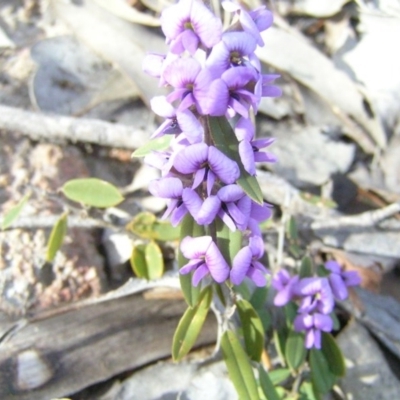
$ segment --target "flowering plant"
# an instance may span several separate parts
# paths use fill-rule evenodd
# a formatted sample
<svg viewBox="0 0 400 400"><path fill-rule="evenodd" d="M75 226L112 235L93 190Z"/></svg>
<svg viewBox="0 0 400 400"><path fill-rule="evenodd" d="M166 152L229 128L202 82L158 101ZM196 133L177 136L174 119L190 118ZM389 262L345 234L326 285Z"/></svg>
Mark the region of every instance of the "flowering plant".
<svg viewBox="0 0 400 400"><path fill-rule="evenodd" d="M280 75L264 74L255 52L256 48L264 45L261 33L272 25L273 14L263 6L250 12L230 1L223 1L222 6L231 17L229 26L224 30L221 22L208 6L197 0L181 0L161 14L161 27L169 47L169 54L149 54L143 62L144 71L158 79L160 84L172 89L167 96L157 96L151 100L152 110L165 120L154 133L144 162L160 170L161 177L149 183L149 191L155 196L168 200L168 206L162 218L169 218L173 226L181 226L178 263L182 290L189 307L179 323L173 342L173 356L177 361L188 353L196 340L211 304L219 321L218 351L220 345L230 375L241 399L280 398L279 384L290 381L302 393L312 392L317 397L331 388L336 378L344 373L343 358L330 333L337 324L333 312L335 298L341 300L347 298L347 287L359 284L359 276L353 272L343 272L337 262L329 261L315 274L309 262L297 275L282 269L273 275L263 264L265 248L259 224L271 218L272 206L264 202L261 190L256 178L256 162L276 162L275 156L266 149L274 142L272 138L256 139L252 115L256 114L262 97L279 97L282 91L273 83ZM286 324L275 329L275 347L281 357L283 378L272 380L272 372L267 373L260 361L265 351L265 331L271 327L271 314L263 307L270 282L275 291L274 306L285 308ZM306 360L310 368L312 388L304 372Z"/></svg>

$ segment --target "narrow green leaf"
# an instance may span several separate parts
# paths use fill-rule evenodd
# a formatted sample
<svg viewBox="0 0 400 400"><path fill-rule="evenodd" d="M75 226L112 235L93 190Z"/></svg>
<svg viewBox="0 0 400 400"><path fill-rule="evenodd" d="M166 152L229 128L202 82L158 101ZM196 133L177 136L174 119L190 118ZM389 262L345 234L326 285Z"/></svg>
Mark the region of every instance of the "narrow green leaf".
<svg viewBox="0 0 400 400"><path fill-rule="evenodd" d="M270 378L270 373L267 373L261 365L258 367L260 384L263 391L263 392L268 400L280 400L280 397L277 392L274 384Z"/></svg>
<svg viewBox="0 0 400 400"><path fill-rule="evenodd" d="M151 280L159 278L163 275L164 269L164 261L163 257L162 252L158 244L154 241L150 241L145 248L145 258L147 266L149 279Z"/></svg>
<svg viewBox="0 0 400 400"><path fill-rule="evenodd" d="M7 212L4 215L4 217L1 225L1 229L4 230L11 226L13 223L18 217L24 207L29 199L31 195L31 192L28 192L18 203Z"/></svg>
<svg viewBox="0 0 400 400"><path fill-rule="evenodd" d="M117 188L108 182L95 178L85 178L83 179L74 179L65 183L61 189L65 196L71 200L81 203L87 206L91 206L101 208L111 207L116 205L123 201L124 199Z"/></svg>
<svg viewBox="0 0 400 400"><path fill-rule="evenodd" d="M287 338L285 348L285 357L290 368L296 371L304 362L306 357L307 351L304 346L304 333L296 332L291 330Z"/></svg>
<svg viewBox="0 0 400 400"><path fill-rule="evenodd" d="M335 340L331 334L322 331L322 343L321 350L325 357L329 362L329 368L331 372L335 375L339 377L343 377L345 375L346 371L345 363L343 355Z"/></svg>
<svg viewBox="0 0 400 400"><path fill-rule="evenodd" d="M221 346L225 362L227 366L228 372L232 382L241 400L259 400L258 389L253 370L248 357L241 345L239 340L233 331L226 331L221 338Z"/></svg>
<svg viewBox="0 0 400 400"><path fill-rule="evenodd" d="M237 183L251 199L262 205L263 203L263 196L260 187L256 178L248 173L244 168L239 155L238 149L239 143L233 130L229 123L225 117L208 117L208 125L216 147L228 157L237 162L240 170L240 177L237 181Z"/></svg>
<svg viewBox="0 0 400 400"><path fill-rule="evenodd" d="M47 248L46 257L46 261L50 263L54 260L56 254L61 247L67 231L67 213L63 213L54 226L52 230L48 241Z"/></svg>
<svg viewBox="0 0 400 400"><path fill-rule="evenodd" d="M212 295L212 291L211 287L206 287L201 293L197 305L193 307L188 308L182 317L174 334L172 348L172 354L174 361L179 361L189 352L195 343L203 325L205 320L211 303Z"/></svg>
<svg viewBox="0 0 400 400"><path fill-rule="evenodd" d="M313 276L313 263L310 257L308 256L306 256L302 258L299 274L300 278L304 278Z"/></svg>
<svg viewBox="0 0 400 400"><path fill-rule="evenodd" d="M156 221L153 225L152 229L154 234L154 239L156 240L167 241L171 241L179 239L180 235L180 227L173 227L170 222L166 221Z"/></svg>
<svg viewBox="0 0 400 400"><path fill-rule="evenodd" d="M269 376L272 382L275 386L283 382L291 376L291 371L287 368L279 368L281 369L277 369L270 371L269 372Z"/></svg>
<svg viewBox="0 0 400 400"><path fill-rule="evenodd" d="M291 216L288 222L287 231L289 240L294 240L294 241L298 240L298 231L296 219L292 216Z"/></svg>
<svg viewBox="0 0 400 400"><path fill-rule="evenodd" d="M201 286L195 287L192 284L192 277L193 273L182 275L181 273L179 276L182 290L184 297L187 303L190 307L194 307L199 300L200 290L201 292ZM197 237L204 235L204 228L196 224L193 218L188 213L184 218L181 224L180 241L181 241L187 236ZM185 265L188 261L183 255L179 248L178 257L178 264L179 268Z"/></svg>
<svg viewBox="0 0 400 400"><path fill-rule="evenodd" d="M242 299L236 302L238 312L241 323L245 344L246 351L249 357L253 360L258 362L261 358L262 352L264 348L264 329L261 321L257 313L252 306L250 302Z"/></svg>
<svg viewBox="0 0 400 400"><path fill-rule="evenodd" d="M284 365L288 365L285 356L285 348L286 342L288 335L288 329L285 327L282 328L278 330L276 329L273 330L273 337L275 346L278 354L281 361Z"/></svg>
<svg viewBox="0 0 400 400"><path fill-rule="evenodd" d="M233 233L221 219L217 219L216 223L217 237L217 241L218 247L228 264L231 265L233 260L237 253L242 247L242 234L240 230L237 230Z"/></svg>
<svg viewBox="0 0 400 400"><path fill-rule="evenodd" d="M145 245L143 244L139 244L135 246L134 246L130 260L131 266L136 276L140 278L150 280L149 276L147 264L145 256Z"/></svg>
<svg viewBox="0 0 400 400"><path fill-rule="evenodd" d="M333 322L333 331L338 331L340 329L341 325L339 320L335 312L336 311L332 311L329 315L331 318Z"/></svg>
<svg viewBox="0 0 400 400"><path fill-rule="evenodd" d="M164 135L164 136L154 139L148 142L133 152L131 156L132 158L137 157L143 157L152 152L153 151L161 151L165 150L169 147L174 135Z"/></svg>
<svg viewBox="0 0 400 400"><path fill-rule="evenodd" d="M296 304L292 301L289 302L289 303L284 306L284 310L286 319L286 323L288 327L292 327L293 323L294 320L297 315L297 310L298 308Z"/></svg>
<svg viewBox="0 0 400 400"><path fill-rule="evenodd" d="M332 373L330 369L329 364L324 355L322 351L312 348L310 352L309 362L311 371L311 378L314 388L317 393L326 394L333 386L336 380L336 376Z"/></svg>

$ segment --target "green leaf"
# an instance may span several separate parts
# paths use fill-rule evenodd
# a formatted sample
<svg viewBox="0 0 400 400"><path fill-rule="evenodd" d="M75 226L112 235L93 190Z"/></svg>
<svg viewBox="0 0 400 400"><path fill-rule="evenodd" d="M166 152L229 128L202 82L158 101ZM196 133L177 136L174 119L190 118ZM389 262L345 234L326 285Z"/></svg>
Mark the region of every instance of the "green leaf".
<svg viewBox="0 0 400 400"><path fill-rule="evenodd" d="M289 239L294 241L298 240L298 231L296 219L292 216L291 216L288 222L287 230L288 236Z"/></svg>
<svg viewBox="0 0 400 400"><path fill-rule="evenodd" d="M101 208L105 208L114 206L125 200L117 188L108 182L95 178L85 178L83 179L74 179L65 183L61 189L65 196L71 200L81 203L87 206L91 206Z"/></svg>
<svg viewBox="0 0 400 400"><path fill-rule="evenodd" d="M292 301L291 301L285 305L284 308L285 315L286 319L286 323L288 327L291 327L295 318L297 315L297 310L298 308L296 304Z"/></svg>
<svg viewBox="0 0 400 400"><path fill-rule="evenodd" d="M225 362L227 366L228 372L232 382L241 400L259 400L258 389L253 370L248 357L241 345L239 340L233 331L225 331L221 339L221 346Z"/></svg>
<svg viewBox="0 0 400 400"><path fill-rule="evenodd" d="M131 257L130 262L132 268L136 276L140 278L149 280L149 277L147 263L145 257L145 245L143 244L139 244L135 246L134 246Z"/></svg>
<svg viewBox="0 0 400 400"><path fill-rule="evenodd" d="M280 359L282 363L286 365L287 364L285 356L285 348L286 342L288 335L288 331L287 327L284 327L278 330L277 329L273 330L273 337L275 346Z"/></svg>
<svg viewBox="0 0 400 400"><path fill-rule="evenodd" d="M212 291L211 287L206 287L201 293L199 299L198 304L192 308L188 308L182 317L174 334L172 348L172 354L174 361L179 361L189 352L195 343L204 323L211 303L212 295Z"/></svg>
<svg viewBox="0 0 400 400"><path fill-rule="evenodd" d="M270 371L269 372L269 377L272 382L275 386L283 382L291 376L291 371L287 368L279 368L281 369L277 369Z"/></svg>
<svg viewBox="0 0 400 400"><path fill-rule="evenodd" d="M331 318L333 322L333 331L338 331L340 329L341 325L339 320L335 312L336 311L332 311L329 315Z"/></svg>
<svg viewBox="0 0 400 400"><path fill-rule="evenodd" d="M257 313L252 306L248 301L242 299L236 302L237 308L241 323L245 344L246 351L249 357L253 360L258 362L261 358L262 352L264 348L264 329L261 321Z"/></svg>
<svg viewBox="0 0 400 400"><path fill-rule="evenodd" d="M304 362L306 357L307 351L304 346L304 333L296 332L291 330L287 338L285 348L285 357L290 368L296 371Z"/></svg>
<svg viewBox="0 0 400 400"><path fill-rule="evenodd" d="M218 247L228 264L231 265L234 258L242 246L242 234L240 230L237 230L233 233L221 219L217 219L216 223L217 237L217 241Z"/></svg>
<svg viewBox="0 0 400 400"><path fill-rule="evenodd" d="M332 373L330 369L329 364L322 351L312 348L310 352L309 362L311 371L311 378L315 391L318 393L326 394L333 386L336 380L336 376Z"/></svg>
<svg viewBox="0 0 400 400"><path fill-rule="evenodd" d="M346 371L345 363L343 355L335 340L331 334L322 331L322 343L321 350L327 361L329 361L329 368L331 372L335 375L339 377L343 377L345 375Z"/></svg>
<svg viewBox="0 0 400 400"><path fill-rule="evenodd" d="M190 307L194 307L198 302L201 289L201 286L194 287L192 284L192 277L193 273L183 275L179 273L180 282L183 294L185 299L187 303ZM181 224L180 242L187 236L197 237L205 234L203 226L197 225L192 216L187 214L184 218ZM179 248L178 255L178 267L180 268L185 265L188 261L183 255Z"/></svg>
<svg viewBox="0 0 400 400"><path fill-rule="evenodd" d="M148 272L149 280L160 278L163 274L164 270L164 261L161 249L157 243L151 240L145 247L145 258Z"/></svg>
<svg viewBox="0 0 400 400"><path fill-rule="evenodd" d="M300 278L304 278L313 276L313 263L310 257L308 256L306 256L302 258L299 274Z"/></svg>
<svg viewBox="0 0 400 400"><path fill-rule="evenodd" d="M300 388L300 396L299 400L319 400L316 396L315 394L311 383L306 381L304 382L303 382Z"/></svg>
<svg viewBox="0 0 400 400"><path fill-rule="evenodd" d="M229 123L225 117L209 117L207 118L209 128L216 147L228 157L237 162L240 170L240 176L236 183L244 190L247 195L257 203L263 205L263 196L260 187L256 178L252 176L245 170L240 158L238 150L239 143L233 130Z"/></svg>
<svg viewBox="0 0 400 400"><path fill-rule="evenodd" d="M260 384L263 391L263 392L268 400L280 400L280 397L277 392L274 384L270 378L271 371L269 374L268 374L261 365L258 367Z"/></svg>
<svg viewBox="0 0 400 400"><path fill-rule="evenodd" d="M64 213L58 220L54 226L52 230L48 241L47 248L46 257L46 261L50 263L54 260L56 254L61 247L67 231L67 213Z"/></svg>
<svg viewBox="0 0 400 400"><path fill-rule="evenodd" d="M13 223L18 217L24 207L29 199L31 195L31 192L28 192L18 203L7 212L4 215L4 217L1 225L1 229L4 230L6 229L13 224Z"/></svg>
<svg viewBox="0 0 400 400"><path fill-rule="evenodd" d="M134 217L126 226L126 229L130 231L136 235L146 239L158 240L163 241L175 240L179 238L180 232L180 227L174 227L167 221L159 221L153 213L147 212L141 212Z"/></svg>
<svg viewBox="0 0 400 400"><path fill-rule="evenodd" d="M162 151L167 149L170 145L170 143L174 137L174 135L164 135L164 136L154 139L148 142L133 152L131 156L132 158L137 157L143 157L152 152L153 151Z"/></svg>

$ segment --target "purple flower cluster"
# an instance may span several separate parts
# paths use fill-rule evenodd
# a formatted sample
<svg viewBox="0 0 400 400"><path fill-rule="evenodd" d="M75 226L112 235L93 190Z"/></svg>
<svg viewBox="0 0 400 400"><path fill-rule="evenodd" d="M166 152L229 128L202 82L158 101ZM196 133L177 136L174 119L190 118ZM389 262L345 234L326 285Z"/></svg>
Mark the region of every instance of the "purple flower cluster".
<svg viewBox="0 0 400 400"><path fill-rule="evenodd" d="M240 174L240 165L216 147L206 119L214 117L225 117L229 119L238 142L238 153L245 172L255 176L255 162L275 162L275 156L263 150L272 143L272 139L255 140L255 130L250 118L250 110L256 113L262 96L276 97L282 93L272 82L279 76L262 74L260 63L254 52L257 46L264 45L260 33L272 25L272 14L264 6L249 12L229 1L223 1L223 7L233 15L232 24L224 32L221 22L203 2L196 0L181 0L176 4L166 9L161 16L161 27L169 47L169 54L149 54L146 58L143 67L148 74L158 78L161 85L171 88L171 92L166 96L154 97L151 103L152 111L166 119L151 137L155 138L168 134L173 136L169 150L162 152L153 152L146 157L145 162L160 169L162 178L150 183L149 190L153 195L170 201L163 218L170 217L172 225L177 226L188 213L197 224L208 226L219 218L233 231L237 229L244 232L248 243L238 252L230 267L224 259L217 245L217 237L210 235L199 237L186 237L181 244L181 252L190 261L180 270L182 274L193 272L192 284L196 286L205 277L209 275L218 283L230 279L233 284L240 284L247 275L258 286L266 285L265 269L258 260L263 255L264 249L258 224L271 216L269 204L258 205L237 184Z"/></svg>
<svg viewBox="0 0 400 400"><path fill-rule="evenodd" d="M337 262L332 260L325 263L325 268L329 274L327 277L309 277L300 279L298 276L291 277L287 271L283 269L278 272L273 278L272 283L277 292L273 302L277 306L283 306L293 300L299 300L298 314L294 321L294 327L296 331L306 331L305 344L306 348L321 348L321 332L330 332L333 328L333 321L330 315L333 310L335 299L340 300L344 300L348 295L348 287L359 285L361 281L360 277L356 271L343 271L341 267Z"/></svg>

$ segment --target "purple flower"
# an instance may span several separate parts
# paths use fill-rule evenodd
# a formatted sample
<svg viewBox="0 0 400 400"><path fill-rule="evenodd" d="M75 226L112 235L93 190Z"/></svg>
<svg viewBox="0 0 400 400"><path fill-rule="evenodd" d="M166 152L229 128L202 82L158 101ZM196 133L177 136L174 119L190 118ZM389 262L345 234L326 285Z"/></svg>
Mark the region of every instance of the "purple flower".
<svg viewBox="0 0 400 400"><path fill-rule="evenodd" d="M228 32L223 34L222 39L212 50L206 61L206 66L211 69L217 71L221 74L231 67L243 66L247 64L248 56L252 59L254 58L253 54L256 48L256 41L251 34L244 32L233 31L235 32ZM259 60L255 65L259 66Z"/></svg>
<svg viewBox="0 0 400 400"><path fill-rule="evenodd" d="M195 220L199 225L208 225L213 222L217 215L221 207L221 202L217 196L209 196L204 200L201 199L198 193L194 190L190 188L184 189L182 199L186 207Z"/></svg>
<svg viewBox="0 0 400 400"><path fill-rule="evenodd" d="M249 245L241 249L236 255L233 261L230 273L230 279L233 284L240 285L246 276L250 278L258 287L262 287L266 285L265 275L268 271L258 260L261 258L264 252L263 238L254 236L249 239Z"/></svg>
<svg viewBox="0 0 400 400"><path fill-rule="evenodd" d="M266 202L262 205L256 203L252 200L251 205L250 218L249 218L247 227L250 231L251 235L256 236L261 236L261 232L258 224L264 222L272 216L272 206Z"/></svg>
<svg viewBox="0 0 400 400"><path fill-rule="evenodd" d="M294 293L302 298L298 312L303 313L309 313L315 311L324 314L328 314L333 311L334 303L334 298L327 278L313 277L308 278L302 278L294 289Z"/></svg>
<svg viewBox="0 0 400 400"><path fill-rule="evenodd" d="M202 182L207 181L207 192L210 194L216 178L220 179L223 183L228 184L234 183L240 177L240 171L237 163L226 156L214 146L208 146L204 143L198 143L185 148L176 155L174 162L174 166L177 171L183 174L194 174L194 178L193 189L197 188Z"/></svg>
<svg viewBox="0 0 400 400"><path fill-rule="evenodd" d="M243 8L229 1L223 1L222 5L225 10L239 14L239 20L243 30L249 33L256 39L259 46L263 46L264 43L261 37L260 32L266 30L271 26L273 21L273 17L272 13L263 6L256 9L250 12L245 11Z"/></svg>
<svg viewBox="0 0 400 400"><path fill-rule="evenodd" d="M274 299L274 304L277 306L284 306L292 300L294 296L294 289L297 284L299 280L299 276L297 275L291 277L287 270L282 269L277 272L273 278L272 282L272 286L276 289L277 293Z"/></svg>
<svg viewBox="0 0 400 400"><path fill-rule="evenodd" d="M217 246L210 236L195 237L195 238L188 236L183 239L180 246L183 256L190 261L180 269L180 274L186 274L194 271L192 282L193 286L197 286L201 280L209 274L218 284L223 282L229 277L229 267L219 250Z"/></svg>
<svg viewBox="0 0 400 400"><path fill-rule="evenodd" d="M305 342L305 347L308 349L314 347L320 350L321 346L321 331L328 332L332 331L333 326L333 322L330 316L323 314L319 313L315 313L311 314L306 313L304 314L297 315L294 321L294 327L296 331L306 331Z"/></svg>
<svg viewBox="0 0 400 400"><path fill-rule="evenodd" d="M277 160L276 156L271 153L267 152L260 152L260 150L271 145L275 139L273 138L265 138L263 139L254 140L250 142L246 140L242 140L239 144L239 154L243 165L245 169L250 175L254 175L256 171L255 162L276 162Z"/></svg>
<svg viewBox="0 0 400 400"><path fill-rule="evenodd" d="M361 279L359 275L356 271L343 271L340 265L334 260L330 260L325 263L325 268L331 272L328 278L332 291L335 297L339 300L345 300L348 296L348 291L347 287L360 285Z"/></svg>
<svg viewBox="0 0 400 400"><path fill-rule="evenodd" d="M188 211L182 199L182 195L184 190L182 182L179 178L171 177L166 177L161 179L149 182L149 190L151 194L157 197L168 199L170 199L170 202L162 218L164 219L171 215L171 224L176 227L181 221Z"/></svg>
<svg viewBox="0 0 400 400"><path fill-rule="evenodd" d="M192 56L200 45L210 48L220 41L222 30L222 25L220 19L215 16L211 11L204 6L204 4L195 0L180 0L177 4L170 7L163 11L161 18L161 26L164 33L170 46L171 51L177 55L187 50Z"/></svg>
<svg viewBox="0 0 400 400"><path fill-rule="evenodd" d="M151 103L151 108L156 114L166 118L166 119L153 134L150 138L156 138L164 135L165 134L178 134L183 132L190 143L197 143L201 141L203 137L204 131L203 127L196 116L189 110L177 111L167 100L165 96L157 96L152 98Z"/></svg>

